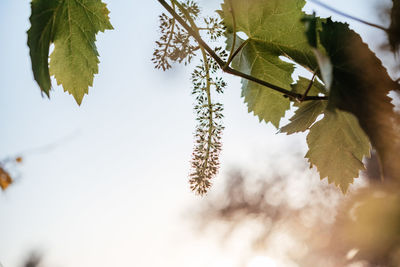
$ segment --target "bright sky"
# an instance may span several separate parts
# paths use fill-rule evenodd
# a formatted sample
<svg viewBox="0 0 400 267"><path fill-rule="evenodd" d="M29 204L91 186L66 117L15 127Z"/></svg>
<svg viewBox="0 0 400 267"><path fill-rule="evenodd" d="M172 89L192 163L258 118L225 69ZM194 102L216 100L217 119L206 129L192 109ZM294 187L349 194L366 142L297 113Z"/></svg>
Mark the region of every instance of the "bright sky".
<svg viewBox="0 0 400 267"><path fill-rule="evenodd" d="M44 252L46 266L85 267L127 266L166 267L235 266L235 260L242 249L240 244L234 244L229 252L220 249L215 240L197 235L185 219L188 215L188 209L205 201L189 192L187 181L195 120L192 111L191 85L189 80L190 68L178 67L165 73L154 69L150 61L155 41L158 37L158 15L163 11L157 1L107 1L114 30L98 35L98 49L101 56L100 72L81 107L53 81L54 89L49 100L41 96L39 89L33 79L26 41L29 25L30 1L1 0L0 5L0 35L2 40L0 52L0 105L3 116L3 129L0 133L0 159L5 157L54 142L58 145L49 151L28 154L20 168L17 182L4 193L0 192L0 262L6 267L19 266L27 253L36 248ZM241 166L247 169L261 169L278 151L287 150L304 151L304 138L300 136L289 137L275 134L276 130L250 115L240 96L240 84L239 79L228 77L229 85L223 97L225 112L221 177L231 168ZM344 11L372 21L377 21L369 12L365 0L336 0L334 5ZM367 41L373 41L380 33L354 22L351 26L362 32ZM199 3L207 10L218 9L218 1L203 1ZM257 257L249 266L258 267L256 262L266 262L270 259ZM318 15L331 14L319 8ZM316 6L309 4L306 10L313 10ZM279 165L282 159L273 159ZM207 256L198 258L199 252Z"/></svg>

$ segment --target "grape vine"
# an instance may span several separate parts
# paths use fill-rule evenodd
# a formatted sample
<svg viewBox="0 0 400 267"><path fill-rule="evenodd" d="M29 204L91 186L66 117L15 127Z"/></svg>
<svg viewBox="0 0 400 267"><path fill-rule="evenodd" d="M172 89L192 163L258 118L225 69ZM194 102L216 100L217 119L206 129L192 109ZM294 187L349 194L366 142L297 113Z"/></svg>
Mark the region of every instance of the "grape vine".
<svg viewBox="0 0 400 267"><path fill-rule="evenodd" d="M201 195L206 193L218 171L221 148L223 108L223 104L214 100L215 95L223 92L226 86L220 75L224 72L242 78L242 95L249 111L260 119L275 126L281 132L288 134L307 132L308 151L305 156L310 164L319 170L321 179L326 178L346 192L349 186L364 168L363 160L370 155L371 148L376 150L381 163L382 176L390 180L398 180L400 173L397 156L400 146L400 134L397 126L400 122L400 117L395 111L388 93L400 90L400 85L390 77L381 62L357 34L345 24L307 14L302 11L306 0L256 0L252 1L224 0L218 13L218 17L201 17L199 4L191 0L183 2L176 0L157 0L167 11L159 16L161 36L156 45L152 60L156 68L165 71L171 68L174 62L189 65L195 60L200 63L194 68L191 79L193 86L192 93L195 99L194 108L197 122L189 183L192 190ZM50 74L80 103L92 84L94 76L98 71L98 54L95 43L97 33L113 29L108 16L109 12L102 0L32 0L31 5L31 27L28 32L28 41L34 77L42 91L49 97L51 86ZM394 0L390 14L391 24L386 28L346 14L316 0L310 0L338 14L384 31L388 36L388 44L394 53L398 53L400 30L399 24L400 0ZM310 71L311 80L301 77L294 81L292 77L296 63ZM289 109L294 109L295 113L288 125L282 126L281 120ZM226 47L212 47L210 43L225 39ZM49 57L50 44L54 44L54 50ZM247 38L241 39L238 32L244 32ZM70 24L71 20L79 23Z"/></svg>

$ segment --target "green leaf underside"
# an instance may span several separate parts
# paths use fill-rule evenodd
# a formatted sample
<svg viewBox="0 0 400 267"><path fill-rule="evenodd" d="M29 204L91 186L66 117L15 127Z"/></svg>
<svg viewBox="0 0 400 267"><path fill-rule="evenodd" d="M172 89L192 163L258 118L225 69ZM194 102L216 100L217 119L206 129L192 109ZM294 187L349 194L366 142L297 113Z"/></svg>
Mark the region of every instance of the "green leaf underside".
<svg viewBox="0 0 400 267"><path fill-rule="evenodd" d="M400 172L400 153L400 133L399 129L400 121L399 115L394 112L394 107L391 103L391 99L387 94L392 90L396 90L400 89L398 85L389 77L381 62L362 40L358 34L348 28L347 24L335 23L329 20L323 26L320 35L321 42L324 46L331 60L333 67L333 80L328 108L332 109L339 108L355 115L358 119L360 125L369 138L374 148L377 150L383 170L383 174L385 178L399 179L398 175Z"/></svg>
<svg viewBox="0 0 400 267"><path fill-rule="evenodd" d="M335 183L345 193L352 181L359 176L359 171L365 169L362 161L364 156L370 156L370 150L369 139L359 125L356 117L350 113L338 110L326 111L323 119L315 123L310 129L307 139L309 150L306 155L311 166L315 165L319 171L321 179L328 177L329 183Z"/></svg>
<svg viewBox="0 0 400 267"><path fill-rule="evenodd" d="M310 80L301 76L300 75L298 81L294 84L291 85L292 89L293 92L301 94L304 94L309 86L311 82ZM324 85L320 83L316 78L312 83L312 85L307 95L310 96L316 96L321 93L322 94L326 94L327 92Z"/></svg>
<svg viewBox="0 0 400 267"><path fill-rule="evenodd" d="M31 5L32 9L32 14L30 18L31 27L28 33L28 45L30 48L30 52L34 76L42 91L48 95L51 88L49 73L54 76L58 84L62 84L64 90L73 95L79 105L82 101L84 95L88 93L88 87L93 85L94 74L98 74L99 55L95 43L96 39L96 35L99 31L103 32L107 29L113 29L108 16L109 12L105 4L98 0L55 0L51 1L43 0L33 0ZM48 61L49 45L54 42L54 50L50 56L50 72Z"/></svg>
<svg viewBox="0 0 400 267"><path fill-rule="evenodd" d="M280 132L283 132L289 134L306 131L315 121L319 115L323 113L327 105L326 101L316 100L318 101L308 101L300 103L294 103L295 106L300 107L295 111L295 115L290 118L290 123L280 129ZM309 86L311 81L303 77L299 77L297 83L292 85L292 91L300 94L304 94ZM307 95L311 96L315 96L321 93L326 93L324 86L316 80L314 80L310 89Z"/></svg>
<svg viewBox="0 0 400 267"><path fill-rule="evenodd" d="M233 61L233 67L241 71L289 90L293 81L291 76L294 70L294 64L283 61L278 57L284 56L313 71L317 66L316 60L311 48L308 43L304 33L305 27L301 20L305 15L301 10L305 4L305 0L254 0L250 1L234 0L226 0L222 7L222 11L219 12L227 27L228 37L228 49L231 49L231 43L233 28L232 15L230 11L230 2L235 13L236 31L245 33L249 38L248 42ZM280 121L290 107L289 100L273 90L246 80L242 80L242 95L248 106L249 112L253 112L261 120L272 123L275 127L279 127ZM244 41L239 39L235 49Z"/></svg>
<svg viewBox="0 0 400 267"><path fill-rule="evenodd" d="M49 50L53 37L53 23L55 10L60 3L57 1L37 0L31 3L32 14L30 18L31 27L28 31L28 45L30 49L30 55L34 77L43 92L48 96L51 88L51 84L48 63Z"/></svg>
<svg viewBox="0 0 400 267"><path fill-rule="evenodd" d="M295 115L290 118L290 123L280 129L280 132L285 132L283 133L291 134L299 132L303 132L309 129L310 126L314 123L318 116L323 113L327 105L326 101L309 101L301 104L299 108L295 111Z"/></svg>

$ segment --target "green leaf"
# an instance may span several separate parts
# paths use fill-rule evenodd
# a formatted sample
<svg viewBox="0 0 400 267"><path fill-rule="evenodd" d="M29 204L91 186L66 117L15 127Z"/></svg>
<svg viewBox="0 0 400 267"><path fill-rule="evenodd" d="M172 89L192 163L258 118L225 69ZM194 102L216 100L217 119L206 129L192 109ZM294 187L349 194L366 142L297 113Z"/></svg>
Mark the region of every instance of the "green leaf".
<svg viewBox="0 0 400 267"><path fill-rule="evenodd" d="M306 155L311 166L315 165L319 171L321 179L328 177L329 183L334 183L341 188L343 193L347 192L348 187L359 174L359 171L365 169L362 161L364 156L370 156L370 147L368 138L359 125L356 117L347 112L336 110L331 111L327 110L324 115L324 118L313 125L310 129L307 139L309 150Z"/></svg>
<svg viewBox="0 0 400 267"><path fill-rule="evenodd" d="M290 118L290 123L280 129L280 132L284 132L290 134L306 131L315 121L320 114L322 114L326 107L328 101L305 101L307 102L295 103L295 106L299 107L295 112L294 116ZM312 81L300 76L296 84L292 84L292 91L300 94L304 94ZM308 93L309 96L316 96L320 93L326 93L326 89L321 83L316 80L314 80L310 89Z"/></svg>
<svg viewBox="0 0 400 267"><path fill-rule="evenodd" d="M326 108L327 102L323 101L315 100L317 101L310 101L301 103L299 108L295 111L295 115L290 118L290 123L280 129L280 132L285 132L283 133L291 134L299 132L303 132L309 129L310 126L314 123L318 116L322 114Z"/></svg>
<svg viewBox="0 0 400 267"><path fill-rule="evenodd" d="M358 34L348 28L346 24L332 22L330 19L323 25L323 29L320 35L321 42L330 57L333 67L333 80L328 107L332 109L338 108L352 113L357 117L360 125L369 138L373 146L377 150L382 166L384 177L388 179L399 179L400 169L400 130L399 132L400 119L399 115L395 113L394 107L388 94L391 90L398 90L400 86L389 77L381 62L362 40Z"/></svg>
<svg viewBox="0 0 400 267"><path fill-rule="evenodd" d="M234 12L237 32L244 32L249 38L248 42L233 61L233 67L241 71L289 90L293 81L291 77L294 70L294 64L280 60L280 56L288 58L312 71L316 69L317 63L314 55L305 35L305 27L301 20L305 14L301 11L305 3L305 0L255 0L251 1L235 0L226 0L219 13L223 19L227 29L229 42L231 41L233 32L233 23L231 9ZM290 107L289 100L278 93L270 89L246 80L242 80L242 93L248 106L249 112L254 112L260 119L279 127L280 120ZM238 39L236 49L243 40ZM228 49L232 48L228 41Z"/></svg>
<svg viewBox="0 0 400 267"><path fill-rule="evenodd" d="M319 20L318 19L315 15L316 14L314 11L312 15L307 15L304 17L303 17L301 21L304 23L305 23L306 28L306 32L305 33L310 46L314 47L312 48L317 48L318 39L317 36L317 24Z"/></svg>
<svg viewBox="0 0 400 267"><path fill-rule="evenodd" d="M28 43L34 76L42 91L48 95L51 88L48 59L50 43L54 43L54 50L50 57L50 73L55 76L57 83L63 85L64 90L73 95L79 105L82 101L84 95L88 93L88 87L93 85L94 74L98 74L99 55L95 44L96 38L96 34L107 29L113 29L108 16L109 12L105 4L98 0L33 0L31 4L32 14L30 18L31 26L28 32Z"/></svg>
<svg viewBox="0 0 400 267"><path fill-rule="evenodd" d="M301 76L299 76L299 79L295 84L291 85L292 89L292 91L296 93L303 94L305 93L311 81L308 79ZM310 96L316 96L321 93L322 94L326 94L327 92L325 86L315 79L312 84L312 86L309 91L307 95Z"/></svg>
<svg viewBox="0 0 400 267"><path fill-rule="evenodd" d="M33 74L35 79L39 85L41 90L48 96L51 88L51 84L49 72L48 61L49 49L50 45L53 40L53 36L54 15L58 5L59 5L58 1L36 0L31 3L32 14L30 18L31 27L28 31L28 45L30 49L30 54L32 65Z"/></svg>
<svg viewBox="0 0 400 267"><path fill-rule="evenodd" d="M322 27L322 23L327 21L324 19L320 19L316 17L314 11L313 15L306 15L301 21L305 23L306 29L306 36L309 43L313 48L313 51L318 63L319 67L318 71L321 75L327 89L330 90L332 82L332 66L329 59L319 41L318 34Z"/></svg>

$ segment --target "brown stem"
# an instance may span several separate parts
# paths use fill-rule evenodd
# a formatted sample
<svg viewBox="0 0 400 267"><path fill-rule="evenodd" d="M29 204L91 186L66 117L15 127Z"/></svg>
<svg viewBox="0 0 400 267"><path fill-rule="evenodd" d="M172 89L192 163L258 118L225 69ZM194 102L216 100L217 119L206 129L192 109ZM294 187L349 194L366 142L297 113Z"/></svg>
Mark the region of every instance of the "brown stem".
<svg viewBox="0 0 400 267"><path fill-rule="evenodd" d="M252 81L259 84L281 93L285 96L289 97L293 99L301 99L302 95L285 89L278 86L262 80L252 76L226 66L226 62L221 59L214 51L213 49L208 46L198 33L191 28L169 5L165 0L158 0L159 2L185 29L198 43L199 45L205 49L210 56L214 59L224 72ZM303 99L303 101L314 100L326 100L329 98L326 96L308 96Z"/></svg>
<svg viewBox="0 0 400 267"><path fill-rule="evenodd" d="M230 59L228 60L227 65L229 66L230 64L238 53L240 52L249 41L251 39L248 39L244 41L235 51L232 55ZM232 46L232 52L234 48Z"/></svg>
<svg viewBox="0 0 400 267"><path fill-rule="evenodd" d="M298 100L301 102L302 102L309 92L313 84L316 74L316 73L315 71L310 82L306 90L301 98L301 99Z"/></svg>

